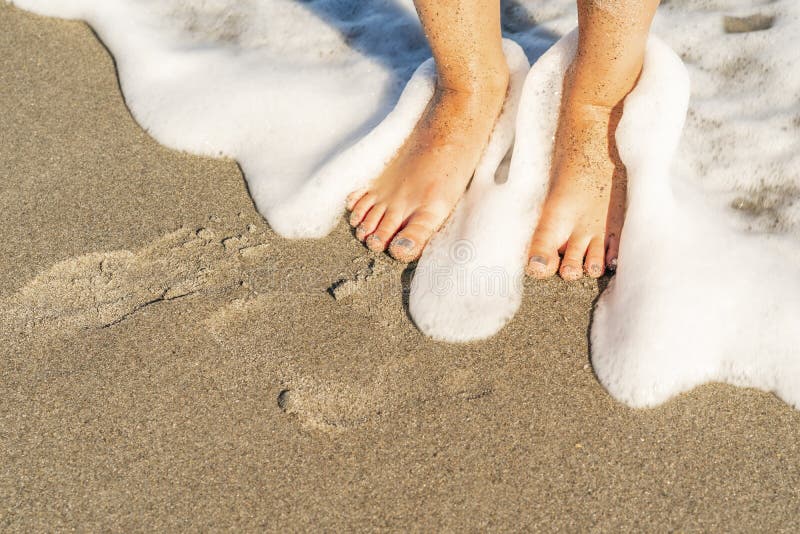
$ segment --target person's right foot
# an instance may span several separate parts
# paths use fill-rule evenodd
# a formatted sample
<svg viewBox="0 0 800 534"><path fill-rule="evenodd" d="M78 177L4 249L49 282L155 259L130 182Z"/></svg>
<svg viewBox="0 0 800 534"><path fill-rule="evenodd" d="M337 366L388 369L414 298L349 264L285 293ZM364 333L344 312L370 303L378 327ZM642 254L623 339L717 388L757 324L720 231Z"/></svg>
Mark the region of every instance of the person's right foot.
<svg viewBox="0 0 800 534"><path fill-rule="evenodd" d="M486 80L472 80L467 89L454 89L439 86L422 117L391 163L377 179L365 190L354 192L348 197L347 208L351 211L350 224L356 228L356 237L374 251L382 251L387 249L395 259L406 262L417 259L434 232L444 223L468 185L489 139L505 99L509 78L507 68L493 70L503 74Z"/></svg>

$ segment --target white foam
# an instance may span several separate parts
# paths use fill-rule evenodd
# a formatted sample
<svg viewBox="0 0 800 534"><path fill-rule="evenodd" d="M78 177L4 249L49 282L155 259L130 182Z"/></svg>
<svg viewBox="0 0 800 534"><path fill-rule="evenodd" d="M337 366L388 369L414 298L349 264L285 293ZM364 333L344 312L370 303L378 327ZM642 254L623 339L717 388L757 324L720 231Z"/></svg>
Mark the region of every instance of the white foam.
<svg viewBox="0 0 800 534"><path fill-rule="evenodd" d="M613 396L635 407L653 406L704 382L717 381L772 391L795 407L800 407L800 266L789 242L777 236L767 240L735 230L716 207L708 205L695 187L682 187L671 178L670 164L677 147L687 110L689 78L679 58L666 46L651 39L647 53L645 67L637 87L625 101L624 114L617 132L618 149L629 176L628 205L621 242L618 273L598 302L591 327L592 362L597 376Z"/></svg>
<svg viewBox="0 0 800 534"><path fill-rule="evenodd" d="M488 168L478 168L473 181L448 222L428 244L418 264L412 284L409 302L410 314L419 328L432 338L456 342L463 342L485 338L495 334L512 318L520 305L527 248L547 190L549 155L560 105L561 83L552 76L552 70L559 67L563 54L548 51L532 68L519 97L519 110L516 116L516 144L507 179L495 180L494 164ZM561 43L574 43L577 37L574 33ZM506 152L498 152L497 156L501 159Z"/></svg>
<svg viewBox="0 0 800 534"><path fill-rule="evenodd" d="M350 148L342 152L283 201L269 210L269 219L272 226L278 233L287 237L323 237L331 231L341 217L348 193L364 188L386 168L411 132L426 108L434 92L435 86L435 65L431 58L418 68L405 88L396 106L381 123Z"/></svg>
<svg viewBox="0 0 800 534"><path fill-rule="evenodd" d="M295 237L323 235L312 221L307 229L299 218L284 221L272 212L299 191L308 180L384 118L411 73L428 55L418 24L408 11L388 0L377 1L369 8L351 6L362 20L348 21L345 13L332 12L334 2L303 3L283 0L260 2L253 0L112 0L16 0L14 4L43 14L87 20L114 55L125 100L137 121L160 142L171 147L203 155L232 157L240 163L256 206L276 230ZM364 18L371 18L369 30L362 39L357 36ZM363 42L362 48L378 49L369 57L352 48ZM385 38L395 34L402 34L406 40Z"/></svg>

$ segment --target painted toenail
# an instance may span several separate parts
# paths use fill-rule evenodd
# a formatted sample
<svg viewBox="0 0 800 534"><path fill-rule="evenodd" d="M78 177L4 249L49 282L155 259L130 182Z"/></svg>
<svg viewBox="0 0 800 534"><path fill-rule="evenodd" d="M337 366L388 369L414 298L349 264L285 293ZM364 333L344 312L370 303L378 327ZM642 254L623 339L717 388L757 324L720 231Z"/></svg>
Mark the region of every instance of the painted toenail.
<svg viewBox="0 0 800 534"><path fill-rule="evenodd" d="M614 258L609 262L608 267L609 270L614 271L617 269L617 258Z"/></svg>
<svg viewBox="0 0 800 534"><path fill-rule="evenodd" d="M408 250L412 250L414 243L410 238L402 237L394 240L393 244L394 246Z"/></svg>
<svg viewBox="0 0 800 534"><path fill-rule="evenodd" d="M536 264L546 267L548 263L546 258L542 256L532 256L529 261L529 264L533 265Z"/></svg>
<svg viewBox="0 0 800 534"><path fill-rule="evenodd" d="M380 238L376 235L372 234L366 238L366 243L376 243L380 244L381 242Z"/></svg>

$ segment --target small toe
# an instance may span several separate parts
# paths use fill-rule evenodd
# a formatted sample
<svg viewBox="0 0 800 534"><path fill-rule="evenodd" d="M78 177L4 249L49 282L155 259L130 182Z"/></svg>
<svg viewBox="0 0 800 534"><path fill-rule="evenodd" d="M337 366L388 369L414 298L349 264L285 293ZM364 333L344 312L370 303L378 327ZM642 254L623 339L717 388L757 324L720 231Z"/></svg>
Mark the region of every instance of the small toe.
<svg viewBox="0 0 800 534"><path fill-rule="evenodd" d="M396 260L407 263L415 260L419 258L423 249L433 234L442 222L432 212L422 211L411 216L405 226L394 238L389 247L389 252Z"/></svg>
<svg viewBox="0 0 800 534"><path fill-rule="evenodd" d="M595 238L590 242L586 256L586 260L584 266L586 274L592 278L598 278L602 276L604 272L604 251L605 253L604 240L601 238Z"/></svg>
<svg viewBox="0 0 800 534"><path fill-rule="evenodd" d="M529 259L526 268L526 273L531 276L538 279L543 279L551 277L556 274L559 266L558 244L558 240L555 232L551 231L546 227L542 226L537 228L532 239L529 249Z"/></svg>
<svg viewBox="0 0 800 534"><path fill-rule="evenodd" d="M619 238L617 233L611 233L606 240L606 249L605 260L606 268L610 271L616 271L619 252L619 244L620 246Z"/></svg>
<svg viewBox="0 0 800 534"><path fill-rule="evenodd" d="M576 281L583 277L584 271L583 267L584 263L584 259L588 245L588 239L573 238L568 243L559 269L559 273L562 278L567 281Z"/></svg>
<svg viewBox="0 0 800 534"><path fill-rule="evenodd" d="M355 205L364 195L368 190L364 188L362 188L352 192L347 196L346 203L346 208L348 211L352 211Z"/></svg>
<svg viewBox="0 0 800 534"><path fill-rule="evenodd" d="M363 241L374 232L381 220L386 210L385 204L375 204L364 217L360 224L356 227L355 234L357 239Z"/></svg>
<svg viewBox="0 0 800 534"><path fill-rule="evenodd" d="M390 242L397 232L403 221L403 217L398 213L391 210L387 210L377 227L367 238L365 242L368 248L375 252L381 252L385 250Z"/></svg>
<svg viewBox="0 0 800 534"><path fill-rule="evenodd" d="M374 194L368 192L363 195L355 204L352 209L349 220L351 226L356 227L361 223L368 212L371 209L375 202L375 198Z"/></svg>

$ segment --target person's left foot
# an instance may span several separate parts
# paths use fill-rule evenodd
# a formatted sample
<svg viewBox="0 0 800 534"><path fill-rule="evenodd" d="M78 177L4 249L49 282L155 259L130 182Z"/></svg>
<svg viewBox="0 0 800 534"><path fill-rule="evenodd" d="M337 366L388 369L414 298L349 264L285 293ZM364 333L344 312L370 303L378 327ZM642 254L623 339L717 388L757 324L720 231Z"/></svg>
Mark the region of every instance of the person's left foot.
<svg viewBox="0 0 800 534"><path fill-rule="evenodd" d="M540 220L530 243L527 273L537 278L547 278L558 272L564 280L577 280L586 274L594 278L600 278L607 268L615 269L624 214L626 197L626 171L617 154L615 135L616 127L622 112L622 102L613 107L583 102L575 99L567 87L562 105L554 149L550 190L544 204Z"/></svg>

